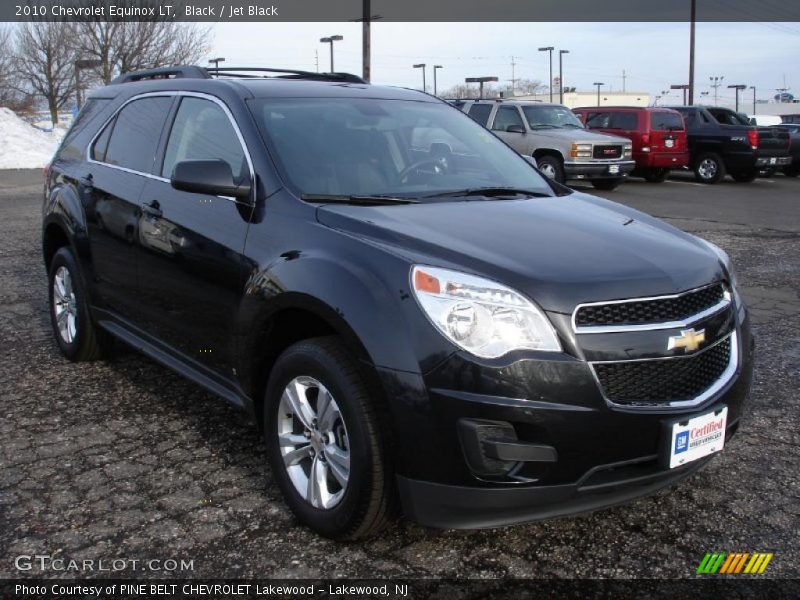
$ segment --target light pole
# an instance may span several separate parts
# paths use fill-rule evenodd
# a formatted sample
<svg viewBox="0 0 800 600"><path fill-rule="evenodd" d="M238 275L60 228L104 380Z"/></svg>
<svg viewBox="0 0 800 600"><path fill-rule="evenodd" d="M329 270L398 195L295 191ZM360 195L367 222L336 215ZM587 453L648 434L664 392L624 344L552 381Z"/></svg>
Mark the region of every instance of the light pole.
<svg viewBox="0 0 800 600"><path fill-rule="evenodd" d="M677 90L683 90L683 106L687 105L687 92L690 87L688 84L674 84L670 86L670 89Z"/></svg>
<svg viewBox="0 0 800 600"><path fill-rule="evenodd" d="M426 63L418 63L420 64L415 64L414 63L413 68L419 68L422 70L423 92L426 92L426 74L425 70L426 66Z"/></svg>
<svg viewBox="0 0 800 600"><path fill-rule="evenodd" d="M551 47L541 47L537 50L541 52L547 51L549 54L549 81L548 85L550 98L550 102L553 103L553 88L552 90L553 82L553 75L552 71L553 67L552 60L552 54L555 47L549 46Z"/></svg>
<svg viewBox="0 0 800 600"><path fill-rule="evenodd" d="M714 90L714 105L717 106L718 96L718 88L723 84L721 83L725 76L710 76L709 79L711 83L710 85Z"/></svg>
<svg viewBox="0 0 800 600"><path fill-rule="evenodd" d="M655 95L654 99L654 103L653 106L658 106L658 101L663 97L660 95Z"/></svg>
<svg viewBox="0 0 800 600"><path fill-rule="evenodd" d="M756 115L756 87L754 86L749 86L751 87L749 88L753 90L753 115Z"/></svg>
<svg viewBox="0 0 800 600"><path fill-rule="evenodd" d="M216 58L209 59L208 63L211 64L213 63L215 66L215 73L218 77L219 73L219 63L224 61L227 60L223 57L218 57Z"/></svg>
<svg viewBox="0 0 800 600"><path fill-rule="evenodd" d="M600 90L601 86L606 84L599 82L594 82L593 85L597 86L597 105L599 108L600 104Z"/></svg>
<svg viewBox="0 0 800 600"><path fill-rule="evenodd" d="M334 36L324 37L320 39L320 42L330 44L330 73L336 72L334 70L334 42L343 40L343 36L339 35L332 35Z"/></svg>
<svg viewBox="0 0 800 600"><path fill-rule="evenodd" d="M739 108L739 92L742 90L747 89L747 86L743 84L736 84L732 85L728 85L727 88L735 90L735 110L738 114Z"/></svg>
<svg viewBox="0 0 800 600"><path fill-rule="evenodd" d="M690 37L689 60L688 104L693 106L694 102L695 67L695 39L696 17L696 0L691 0L690 19Z"/></svg>
<svg viewBox="0 0 800 600"><path fill-rule="evenodd" d="M437 96L437 70L443 68L443 66L441 65L434 65L433 67L434 89L434 96Z"/></svg>
<svg viewBox="0 0 800 600"><path fill-rule="evenodd" d="M483 77L479 77L465 78L465 83L479 83L479 99L483 99L483 89L484 83L489 82L498 82L498 77L494 76L485 76Z"/></svg>
<svg viewBox="0 0 800 600"><path fill-rule="evenodd" d="M76 105L79 110L82 104L80 74L81 70L95 68L101 66L102 62L100 60L92 59L79 59L74 62L76 93Z"/></svg>
<svg viewBox="0 0 800 600"><path fill-rule="evenodd" d="M569 50L559 50L559 95L560 103L563 104L564 77L563 76L563 55L569 53Z"/></svg>

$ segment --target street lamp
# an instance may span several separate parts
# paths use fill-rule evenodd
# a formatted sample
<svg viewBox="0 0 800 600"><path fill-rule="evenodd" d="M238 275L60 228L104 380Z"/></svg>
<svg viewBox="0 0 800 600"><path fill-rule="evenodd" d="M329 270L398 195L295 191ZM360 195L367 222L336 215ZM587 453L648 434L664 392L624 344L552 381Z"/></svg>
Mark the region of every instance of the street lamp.
<svg viewBox="0 0 800 600"><path fill-rule="evenodd" d="M655 95L654 100L654 106L658 106L658 101L663 97L660 95Z"/></svg>
<svg viewBox="0 0 800 600"><path fill-rule="evenodd" d="M690 86L687 84L674 84L670 86L670 89L677 90L683 90L683 106L687 105L687 92Z"/></svg>
<svg viewBox="0 0 800 600"><path fill-rule="evenodd" d="M479 98L482 99L483 97L483 89L484 83L489 82L497 82L499 77L493 76L485 76L483 77L479 77L465 78L465 83L479 83Z"/></svg>
<svg viewBox="0 0 800 600"><path fill-rule="evenodd" d="M743 84L736 84L732 85L728 85L727 88L735 90L735 111L738 112L739 110L739 92L742 90L747 89L747 86Z"/></svg>
<svg viewBox="0 0 800 600"><path fill-rule="evenodd" d="M336 72L334 70L334 42L343 40L343 36L339 35L332 35L334 36L324 37L320 39L320 42L330 44L330 73Z"/></svg>
<svg viewBox="0 0 800 600"><path fill-rule="evenodd" d="M553 67L552 60L552 54L555 47L549 46L551 47L541 47L537 50L541 52L547 51L549 54L549 81L548 85L550 98L550 102L553 103L553 92L552 88L553 82L553 76L552 71Z"/></svg>
<svg viewBox="0 0 800 600"><path fill-rule="evenodd" d="M756 115L756 87L754 86L749 86L751 87L749 88L753 90L753 115Z"/></svg>
<svg viewBox="0 0 800 600"><path fill-rule="evenodd" d="M81 92L80 71L86 69L90 69L98 67L102 65L102 61L95 59L78 59L74 63L76 90L76 104L78 109L80 109L82 103Z"/></svg>
<svg viewBox="0 0 800 600"><path fill-rule="evenodd" d="M559 50L559 93L560 103L563 104L564 77L563 76L563 55L569 53L569 50Z"/></svg>
<svg viewBox="0 0 800 600"><path fill-rule="evenodd" d="M216 58L209 59L208 63L211 64L213 63L215 66L215 73L218 77L219 73L219 63L224 61L227 60L223 57L218 57Z"/></svg>
<svg viewBox="0 0 800 600"><path fill-rule="evenodd" d="M437 94L437 69L440 69L444 67L441 65L435 65L433 66L434 88L434 96L438 95Z"/></svg>
<svg viewBox="0 0 800 600"><path fill-rule="evenodd" d="M600 90L601 86L606 84L599 82L594 82L593 85L597 86L597 105L599 108L600 104Z"/></svg>
<svg viewBox="0 0 800 600"><path fill-rule="evenodd" d="M723 84L721 83L725 76L709 76L710 83L710 87L714 88L714 105L717 106L718 92L718 88Z"/></svg>
<svg viewBox="0 0 800 600"><path fill-rule="evenodd" d="M420 68L422 71L423 88L423 92L426 92L426 73L425 71L426 63L418 63L420 64L415 64L414 63L413 68Z"/></svg>

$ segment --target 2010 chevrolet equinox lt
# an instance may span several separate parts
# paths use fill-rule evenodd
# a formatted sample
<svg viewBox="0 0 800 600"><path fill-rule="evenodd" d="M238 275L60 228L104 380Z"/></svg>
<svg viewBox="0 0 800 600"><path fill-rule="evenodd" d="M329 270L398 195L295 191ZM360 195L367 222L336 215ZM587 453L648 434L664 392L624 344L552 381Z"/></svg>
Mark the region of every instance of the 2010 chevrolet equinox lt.
<svg viewBox="0 0 800 600"><path fill-rule="evenodd" d="M116 337L251 414L264 434L272 474L297 518L324 536L350 540L373 534L400 512L423 524L440 527L490 527L593 510L648 494L690 475L720 450L739 424L751 377L753 347L746 310L729 259L719 248L642 213L550 182L502 141L454 107L422 92L369 85L353 75L224 68L213 76L198 66L129 73L91 95L47 170L43 217L43 242L54 336L65 357L75 361L98 359Z"/></svg>

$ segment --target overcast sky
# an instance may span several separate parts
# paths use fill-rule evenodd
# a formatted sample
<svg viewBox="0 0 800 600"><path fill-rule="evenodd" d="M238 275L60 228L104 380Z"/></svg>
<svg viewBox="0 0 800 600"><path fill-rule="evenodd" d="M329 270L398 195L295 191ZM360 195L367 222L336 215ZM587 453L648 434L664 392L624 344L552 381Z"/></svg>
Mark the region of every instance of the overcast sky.
<svg viewBox="0 0 800 600"><path fill-rule="evenodd" d="M514 56L516 77L548 81L547 53L538 53L537 47L550 46L571 50L564 58L564 77L566 86L576 86L579 91L591 91L593 82L602 81L615 90L621 90L623 68L627 74L626 90L659 94L671 85L688 81L689 24L680 23L372 23L372 83L421 88L421 72L410 65L423 62L428 64L428 87L432 91L432 64L444 66L438 73L440 90L462 82L466 76L498 76L502 82L512 78L511 60ZM709 90L709 76L724 76L723 87L719 89L720 100L733 99L733 90L726 89L728 84L757 85L759 98L770 98L783 84L800 86L800 23L697 23L696 85L699 91ZM252 66L276 66L315 70L315 50L319 53L319 70L329 70L329 45L319 43L319 37L338 34L345 38L335 44L335 70L361 74L361 24L355 23L222 23L214 26L214 48L211 54L227 57L227 65ZM557 57L554 53L554 76L558 70ZM679 90L671 92L678 101Z"/></svg>

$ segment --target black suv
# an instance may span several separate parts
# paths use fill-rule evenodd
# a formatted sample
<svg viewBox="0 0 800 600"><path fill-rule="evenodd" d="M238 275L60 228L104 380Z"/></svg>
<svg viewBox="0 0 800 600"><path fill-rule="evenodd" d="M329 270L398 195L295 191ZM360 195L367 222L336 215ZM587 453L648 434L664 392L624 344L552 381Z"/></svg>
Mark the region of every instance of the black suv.
<svg viewBox="0 0 800 600"><path fill-rule="evenodd" d="M549 180L498 138L449 104L418 91L372 86L352 75L233 69L210 73L194 66L128 74L92 94L48 169L43 209L43 247L55 339L67 359L99 359L118 338L249 413L264 433L271 470L293 512L318 533L343 540L373 534L398 511L424 524L442 527L485 527L574 513L623 502L675 483L708 461L737 429L751 378L752 343L747 314L729 260L721 249L635 210L565 188Z"/></svg>

